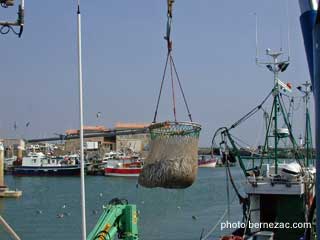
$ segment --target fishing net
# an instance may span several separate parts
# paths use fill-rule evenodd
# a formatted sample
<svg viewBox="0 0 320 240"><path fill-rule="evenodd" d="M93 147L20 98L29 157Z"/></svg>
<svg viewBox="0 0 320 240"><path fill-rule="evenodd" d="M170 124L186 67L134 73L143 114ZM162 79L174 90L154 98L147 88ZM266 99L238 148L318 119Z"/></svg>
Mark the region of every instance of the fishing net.
<svg viewBox="0 0 320 240"><path fill-rule="evenodd" d="M169 188L187 188L193 183L197 175L198 161L198 143L201 126L198 124L190 122L165 122L153 124L149 127L151 136L150 152L146 159L145 158L144 166L138 180L140 185L150 188L158 187Z"/></svg>

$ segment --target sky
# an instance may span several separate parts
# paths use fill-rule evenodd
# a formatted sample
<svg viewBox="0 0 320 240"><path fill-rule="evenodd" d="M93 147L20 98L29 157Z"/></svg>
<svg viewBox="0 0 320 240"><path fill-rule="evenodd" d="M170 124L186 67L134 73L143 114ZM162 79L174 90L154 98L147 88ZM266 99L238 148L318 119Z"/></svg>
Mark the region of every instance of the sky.
<svg viewBox="0 0 320 240"><path fill-rule="evenodd" d="M299 20L300 13L298 1L292 0L245 1L175 0L172 35L174 58L191 111L194 120L203 125L199 146L210 146L213 133L218 127L229 126L261 102L270 91L273 85L273 76L268 70L255 64L255 12L258 16L259 58L264 60L266 47L277 51L281 46L287 53L289 45L291 64L287 71L280 76L282 81L292 83L294 87L309 79L308 71ZM163 38L166 27L166 0L159 1L141 0L137 1L127 0L87 1L81 0L82 19L84 102L84 125L102 125L112 128L116 122L152 122L166 55L166 43ZM0 138L18 137L29 138L50 137L57 133L63 133L67 129L79 127L78 83L77 72L77 28L76 1L57 0L53 1L35 1L25 0L25 28L21 39L11 33L0 36L1 40L0 51L2 56L0 86ZM262 112L233 133L251 144L256 144L263 131ZM167 78L158 115L160 120L173 120L169 83ZM300 103L295 114L296 136L303 133L303 109ZM189 120L180 95L177 89L177 104L178 120L183 121ZM16 19L17 6L10 9L0 9L0 20L7 21ZM97 112L101 112L100 118L95 117ZM292 95L301 96L295 90ZM287 2L289 6L289 14L287 17ZM18 127L14 131L14 121Z"/></svg>

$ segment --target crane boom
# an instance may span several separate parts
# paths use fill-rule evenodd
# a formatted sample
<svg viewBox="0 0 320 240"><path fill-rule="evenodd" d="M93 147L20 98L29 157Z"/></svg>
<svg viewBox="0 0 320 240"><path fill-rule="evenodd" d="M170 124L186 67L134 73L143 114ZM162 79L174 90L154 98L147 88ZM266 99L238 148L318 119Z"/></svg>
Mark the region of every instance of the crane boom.
<svg viewBox="0 0 320 240"><path fill-rule="evenodd" d="M119 239L130 240L139 240L138 235L138 217L137 212L136 205L128 204L128 202L126 201L115 198L116 199L111 200L101 216L100 217L96 225L90 233L87 238L89 240L113 240L117 235Z"/></svg>

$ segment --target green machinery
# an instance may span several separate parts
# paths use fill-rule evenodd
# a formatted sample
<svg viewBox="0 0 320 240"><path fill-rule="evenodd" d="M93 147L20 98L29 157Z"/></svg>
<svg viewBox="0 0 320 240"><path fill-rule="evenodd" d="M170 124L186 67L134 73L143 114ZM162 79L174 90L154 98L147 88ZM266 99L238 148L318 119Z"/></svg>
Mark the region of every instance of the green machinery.
<svg viewBox="0 0 320 240"><path fill-rule="evenodd" d="M100 217L96 225L90 233L87 238L89 240L112 240L118 238L118 239L131 240L138 240L138 216L137 212L136 205L129 204L126 200L116 198L111 200L101 216Z"/></svg>
<svg viewBox="0 0 320 240"><path fill-rule="evenodd" d="M266 98L258 105L236 122L230 128L224 127L220 128L215 132L212 143L212 150L214 146L214 140L220 132L222 140L220 144L220 150L223 144L226 151L228 142L232 145L228 152L227 150L228 155L238 161L243 172L247 177L254 170L260 170L265 160L272 160L274 165L275 174L278 174L279 170L279 161L281 150L279 147L280 142L289 139L292 146L289 153L292 159L296 159L298 163L304 166L309 167L311 164L312 152L312 139L310 119L308 104L311 87L309 83L302 84L305 88L299 86L298 90L304 93L305 111L306 111L304 149L302 149L302 146L299 147L293 135L292 128L292 124L289 118L289 113L284 104L283 96L287 96L286 92L291 92L291 85L283 83L279 78L279 73L285 71L289 65L289 60L281 61L282 52L273 52L269 49L267 49L266 54L273 60L269 62L258 63L266 66L274 75L274 84L273 88ZM233 136L231 135L230 130L236 127L248 119L262 109L266 121L266 133L263 146L261 146L260 152L253 153L251 157L242 157ZM263 108L266 101L272 96L273 98L271 112L267 113ZM253 160L251 168L247 169L244 162L244 158ZM270 145L273 139L273 147ZM283 126L279 126L281 122Z"/></svg>

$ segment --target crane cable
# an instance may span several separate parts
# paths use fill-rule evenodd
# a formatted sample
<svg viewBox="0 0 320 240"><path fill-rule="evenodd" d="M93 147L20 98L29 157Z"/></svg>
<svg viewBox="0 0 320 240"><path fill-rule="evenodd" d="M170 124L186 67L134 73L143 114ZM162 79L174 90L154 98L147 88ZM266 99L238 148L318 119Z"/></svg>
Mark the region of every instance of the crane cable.
<svg viewBox="0 0 320 240"><path fill-rule="evenodd" d="M264 99L259 105L255 107L249 112L241 118L236 122L229 127L228 130L230 130L236 127L242 123L243 122L247 120L252 116L259 111L268 99L272 94L273 93L273 89Z"/></svg>
<svg viewBox="0 0 320 240"><path fill-rule="evenodd" d="M192 123L192 118L191 114L186 98L185 94L183 90L179 75L172 55L172 47L171 30L172 26L173 10L173 6L174 0L167 0L168 9L167 12L167 25L166 34L164 38L166 40L167 44L167 53L165 66L162 78L158 97L154 116L153 123L155 123L157 119L158 110L161 97L165 78L168 66L168 62L170 66L170 74L172 93L172 97L173 111L174 119L177 123L176 102L176 98L174 84L174 77L175 77L177 81L185 104L189 119Z"/></svg>

